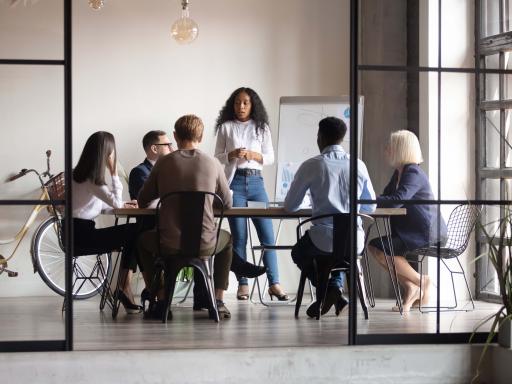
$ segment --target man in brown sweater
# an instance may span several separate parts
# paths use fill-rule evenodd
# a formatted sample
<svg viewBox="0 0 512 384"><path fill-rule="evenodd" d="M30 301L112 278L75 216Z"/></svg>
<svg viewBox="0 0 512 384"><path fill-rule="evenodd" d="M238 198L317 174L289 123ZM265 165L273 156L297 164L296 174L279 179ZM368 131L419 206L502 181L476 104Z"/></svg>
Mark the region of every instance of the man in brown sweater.
<svg viewBox="0 0 512 384"><path fill-rule="evenodd" d="M232 196L221 165L217 160L201 151L198 147L201 142L204 128L201 119L193 115L186 115L176 121L174 135L179 149L163 157L154 166L138 197L138 203L141 208L147 207L154 199L164 196L168 193L178 191L206 191L218 194L224 202L225 208L230 208L232 204ZM220 317L229 318L230 314L223 301L224 291L228 288L229 274L232 257L231 235L226 231L221 230L216 250L214 273L215 293ZM179 211L176 206L177 200L171 200L161 205L160 213L161 250L170 257L179 254L182 228L180 224ZM144 269L144 275L146 286L150 287L154 272L154 262L157 251L157 236L155 231L148 231L141 235L138 242L138 250ZM214 250L217 228L215 221L213 207L213 197L206 196L200 244L200 255L210 255ZM163 291L160 291L158 299L163 299Z"/></svg>

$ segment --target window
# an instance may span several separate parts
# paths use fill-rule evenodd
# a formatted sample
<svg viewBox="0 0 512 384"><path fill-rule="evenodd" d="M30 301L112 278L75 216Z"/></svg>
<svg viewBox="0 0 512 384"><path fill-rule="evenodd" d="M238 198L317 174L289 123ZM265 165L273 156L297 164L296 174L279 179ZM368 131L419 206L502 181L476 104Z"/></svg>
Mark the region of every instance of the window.
<svg viewBox="0 0 512 384"><path fill-rule="evenodd" d="M483 200L510 200L511 196L512 168L512 131L510 130L512 114L512 74L503 71L512 69L512 0L482 0L477 11L477 19L480 24L477 46L478 63L481 69L496 70L492 73L483 72L480 76L476 97L477 108L476 135L477 170L476 197ZM498 298L499 288L495 280L495 273L488 259L482 258L477 265L477 297L492 300ZM484 222L491 231L495 230L497 221L503 217L504 211L503 207L499 205L485 207L483 211ZM480 250L484 251L481 237L477 235L477 240Z"/></svg>

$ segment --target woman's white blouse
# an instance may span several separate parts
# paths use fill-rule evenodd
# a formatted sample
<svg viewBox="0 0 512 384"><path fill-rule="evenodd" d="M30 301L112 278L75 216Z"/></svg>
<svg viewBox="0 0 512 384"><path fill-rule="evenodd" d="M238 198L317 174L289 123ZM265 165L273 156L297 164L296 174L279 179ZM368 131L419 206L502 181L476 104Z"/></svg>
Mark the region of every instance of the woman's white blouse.
<svg viewBox="0 0 512 384"><path fill-rule="evenodd" d="M72 191L73 191L72 209L73 217L82 219L93 220L103 211L115 208L119 208L123 207L122 192L123 188L120 180L118 176L112 176L112 186L104 185L100 186L95 184L88 180L84 182L80 183L73 181Z"/></svg>
<svg viewBox="0 0 512 384"><path fill-rule="evenodd" d="M274 152L271 138L270 129L267 124L262 135L261 130L256 130L256 124L252 119L245 122L241 122L236 120L228 121L221 125L217 137L215 152L215 156L225 167L225 173L229 183L231 183L236 169L241 169L248 168L261 170L263 166L273 164L274 160ZM244 148L262 154L263 164L261 164L255 160L235 159L228 161L228 153L239 148Z"/></svg>

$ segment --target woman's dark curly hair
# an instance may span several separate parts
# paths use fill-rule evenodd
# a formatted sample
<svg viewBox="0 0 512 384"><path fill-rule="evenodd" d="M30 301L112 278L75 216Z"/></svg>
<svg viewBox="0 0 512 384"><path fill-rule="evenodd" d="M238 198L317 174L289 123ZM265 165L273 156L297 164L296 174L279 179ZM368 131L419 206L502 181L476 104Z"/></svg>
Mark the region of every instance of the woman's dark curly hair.
<svg viewBox="0 0 512 384"><path fill-rule="evenodd" d="M237 89L232 93L219 113L219 115L216 121L215 130L215 134L217 134L222 124L228 121L236 120L236 117L234 107L236 97L241 93L244 92L251 98L251 107L250 118L256 122L256 130L261 132L262 136L265 129L265 125L268 125L268 114L258 94L253 89L246 87L242 87Z"/></svg>

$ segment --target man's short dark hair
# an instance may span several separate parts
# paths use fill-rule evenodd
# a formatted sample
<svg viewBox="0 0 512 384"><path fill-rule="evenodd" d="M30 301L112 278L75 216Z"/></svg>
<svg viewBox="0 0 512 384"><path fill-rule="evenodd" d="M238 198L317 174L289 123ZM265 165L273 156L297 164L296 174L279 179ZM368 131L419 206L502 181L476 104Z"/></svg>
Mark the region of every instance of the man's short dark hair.
<svg viewBox="0 0 512 384"><path fill-rule="evenodd" d="M343 120L335 117L326 117L319 122L319 134L322 138L325 145L335 145L340 144L345 136L347 129L346 125Z"/></svg>
<svg viewBox="0 0 512 384"><path fill-rule="evenodd" d="M159 141L160 136L162 136L166 135L166 132L159 130L153 130L155 131L150 131L144 135L142 142L143 147L146 152L149 149L151 145L157 144Z"/></svg>

